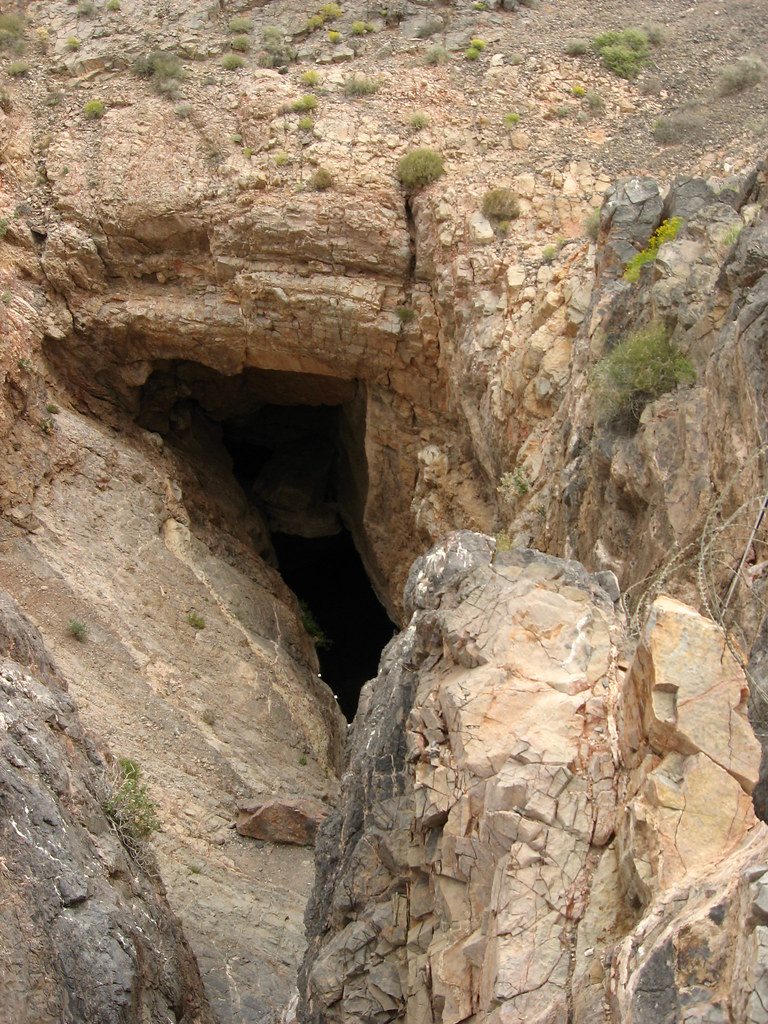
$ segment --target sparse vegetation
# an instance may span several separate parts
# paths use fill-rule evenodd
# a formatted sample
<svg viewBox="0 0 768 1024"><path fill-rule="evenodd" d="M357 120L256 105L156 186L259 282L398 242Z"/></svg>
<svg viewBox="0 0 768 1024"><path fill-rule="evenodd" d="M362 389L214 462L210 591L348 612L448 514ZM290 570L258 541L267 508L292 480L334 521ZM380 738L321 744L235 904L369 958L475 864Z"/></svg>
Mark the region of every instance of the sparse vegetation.
<svg viewBox="0 0 768 1024"><path fill-rule="evenodd" d="M565 53L570 56L583 56L588 52L589 46L588 41L581 39L571 39L566 42L565 47Z"/></svg>
<svg viewBox="0 0 768 1024"><path fill-rule="evenodd" d="M151 799L146 785L141 782L141 771L137 762L127 758L121 758L108 772L102 804L104 812L113 825L122 843L133 856L140 855L145 842L152 833L160 828L156 803Z"/></svg>
<svg viewBox="0 0 768 1024"><path fill-rule="evenodd" d="M296 58L296 50L286 38L284 31L278 26L271 25L264 28L262 32L262 47L258 61L260 66L270 68L276 68L285 66Z"/></svg>
<svg viewBox="0 0 768 1024"><path fill-rule="evenodd" d="M77 7L77 11L80 16L91 17L95 14L95 4L89 0L81 0Z"/></svg>
<svg viewBox="0 0 768 1024"><path fill-rule="evenodd" d="M695 373L689 360L670 339L669 330L662 324L658 323L634 332L617 344L597 365L594 372L592 384L598 418L603 422L623 422L633 426L638 423L643 410L648 403L682 385L695 383Z"/></svg>
<svg viewBox="0 0 768 1024"><path fill-rule="evenodd" d="M473 61L478 59L481 51L477 47L471 46L466 49L464 53L465 59L469 61Z"/></svg>
<svg viewBox="0 0 768 1024"><path fill-rule="evenodd" d="M312 118L308 116L304 116L299 119L298 124L299 129L304 130L310 130L314 127L314 123Z"/></svg>
<svg viewBox="0 0 768 1024"><path fill-rule="evenodd" d="M154 50L148 54L135 60L133 66L134 73L140 77L151 80L154 91L158 94L173 99L178 97L179 84L184 79L184 70L180 59L172 52L160 50Z"/></svg>
<svg viewBox="0 0 768 1024"><path fill-rule="evenodd" d="M231 52L224 55L221 60L221 66L224 70L233 71L241 69L245 64L244 58L238 53Z"/></svg>
<svg viewBox="0 0 768 1024"><path fill-rule="evenodd" d="M323 19L324 22L331 21L341 17L342 13L341 7L336 2L331 2L323 5L320 9L319 14Z"/></svg>
<svg viewBox="0 0 768 1024"><path fill-rule="evenodd" d="M403 325L411 322L415 319L416 315L415 311L410 306L397 306L396 313L398 318Z"/></svg>
<svg viewBox="0 0 768 1024"><path fill-rule="evenodd" d="M280 167L287 166L290 162L290 158L287 152L283 150L277 150L274 155L274 159L276 166Z"/></svg>
<svg viewBox="0 0 768 1024"><path fill-rule="evenodd" d="M514 127L519 123L520 119L519 113L515 112L508 112L504 117L504 123L506 128L510 129Z"/></svg>
<svg viewBox="0 0 768 1024"><path fill-rule="evenodd" d="M67 48L70 52L78 51L80 47L80 41L75 37L71 36L68 37L66 42Z"/></svg>
<svg viewBox="0 0 768 1024"><path fill-rule="evenodd" d="M361 36L365 35L367 30L365 22L357 20L352 23L351 27L351 31L353 35L357 36Z"/></svg>
<svg viewBox="0 0 768 1024"><path fill-rule="evenodd" d="M480 51L486 50L486 42L481 38L472 38L470 42L470 46Z"/></svg>
<svg viewBox="0 0 768 1024"><path fill-rule="evenodd" d="M299 605L302 625L318 649L327 649L333 644L325 633L305 601L299 601Z"/></svg>
<svg viewBox="0 0 768 1024"><path fill-rule="evenodd" d="M646 264L655 260L661 245L674 239L679 231L683 222L680 217L674 217L663 221L653 234L647 247L632 258L628 263L623 274L624 281L634 282L638 280L642 267Z"/></svg>
<svg viewBox="0 0 768 1024"><path fill-rule="evenodd" d="M333 178L330 172L326 169L321 167L316 170L310 180L311 188L315 191L324 191L332 187L333 183Z"/></svg>
<svg viewBox="0 0 768 1024"><path fill-rule="evenodd" d="M683 111L655 120L652 130L654 139L660 144L667 145L693 139L704 129L706 122L702 114L691 111Z"/></svg>
<svg viewBox="0 0 768 1024"><path fill-rule="evenodd" d="M25 61L22 60L13 62L7 66L6 71L9 76L14 77L21 77L27 74L29 70L29 64Z"/></svg>
<svg viewBox="0 0 768 1024"><path fill-rule="evenodd" d="M720 96L726 96L739 93L757 84L766 78L768 70L763 62L755 57L747 57L725 67L718 77L717 86L717 91Z"/></svg>
<svg viewBox="0 0 768 1024"><path fill-rule="evenodd" d="M342 37L340 32L335 30L329 30L328 35L329 41L334 44L340 41Z"/></svg>
<svg viewBox="0 0 768 1024"><path fill-rule="evenodd" d="M99 119L105 114L105 105L100 100L91 100L86 103L83 108L83 112L87 118L93 120Z"/></svg>
<svg viewBox="0 0 768 1024"><path fill-rule="evenodd" d="M0 51L5 51L19 55L24 52L24 37L23 39L24 25L23 21L20 16L13 14L4 14L0 16Z"/></svg>
<svg viewBox="0 0 768 1024"><path fill-rule="evenodd" d="M425 128L429 123L429 118L427 114L422 112L417 112L410 116L408 123L412 131L417 132Z"/></svg>
<svg viewBox="0 0 768 1024"><path fill-rule="evenodd" d="M434 66L444 64L448 62L450 55L447 49L440 45L435 45L430 47L425 51L424 58L424 63L429 66Z"/></svg>
<svg viewBox="0 0 768 1024"><path fill-rule="evenodd" d="M500 222L509 221L518 217L520 213L519 203L516 195L509 188L495 188L485 193L481 207L483 215L490 220Z"/></svg>
<svg viewBox="0 0 768 1024"><path fill-rule="evenodd" d="M189 625L196 630L202 630L205 626L205 621L202 616L193 611L189 611L186 617Z"/></svg>
<svg viewBox="0 0 768 1024"><path fill-rule="evenodd" d="M530 488L530 485L527 472L524 466L518 466L511 472L507 472L502 475L498 489L501 499L507 504L512 504L527 494Z"/></svg>
<svg viewBox="0 0 768 1024"><path fill-rule="evenodd" d="M727 247L734 245L738 239L743 229L743 224L734 224L727 230L722 239L722 244Z"/></svg>
<svg viewBox="0 0 768 1024"><path fill-rule="evenodd" d="M414 189L424 186L437 180L444 172L442 158L437 151L427 148L420 148L411 151L399 161L397 173L399 181L407 188Z"/></svg>
<svg viewBox="0 0 768 1024"><path fill-rule="evenodd" d="M600 209L595 207L587 216L584 221L584 229L587 236L592 242L596 242L599 234L599 227Z"/></svg>
<svg viewBox="0 0 768 1024"><path fill-rule="evenodd" d="M242 17L233 17L229 23L229 32L235 35L242 34L248 34L252 32L253 28L252 22L248 18Z"/></svg>
<svg viewBox="0 0 768 1024"><path fill-rule="evenodd" d="M88 634L88 628L86 624L80 620L72 617L68 622L67 627L68 634L76 640L83 643Z"/></svg>
<svg viewBox="0 0 768 1024"><path fill-rule="evenodd" d="M631 80L635 78L647 62L649 54L648 38L642 29L630 28L622 31L612 31L601 34L593 40L592 46L600 55L604 65L620 77Z"/></svg>
<svg viewBox="0 0 768 1024"><path fill-rule="evenodd" d="M114 13L121 10L120 0L108 0L105 6L106 11Z"/></svg>
<svg viewBox="0 0 768 1024"><path fill-rule="evenodd" d="M242 52L249 52L251 45L251 41L249 35L241 34L243 35L234 36L230 41L230 46L233 51Z"/></svg>
<svg viewBox="0 0 768 1024"><path fill-rule="evenodd" d="M344 91L345 95L355 97L371 95L375 93L380 87L379 81L362 74L353 74L345 79L344 86Z"/></svg>
<svg viewBox="0 0 768 1024"><path fill-rule="evenodd" d="M204 723L210 727L213 727L216 721L216 714L214 710L210 707L206 707L203 711L201 715L201 719Z"/></svg>
<svg viewBox="0 0 768 1024"><path fill-rule="evenodd" d="M312 68L301 73L300 78L302 83L307 87L313 87L317 85L319 81L319 73Z"/></svg>
<svg viewBox="0 0 768 1024"><path fill-rule="evenodd" d="M12 102L10 94L4 87L0 87L0 108L6 114L11 112L12 108Z"/></svg>
<svg viewBox="0 0 768 1024"><path fill-rule="evenodd" d="M305 113L314 109L317 107L318 103L317 97L312 94L306 94L291 103L291 108L293 112L301 112Z"/></svg>
<svg viewBox="0 0 768 1024"><path fill-rule="evenodd" d="M594 90L587 90L584 97L586 103L589 108L590 112L596 115L604 113L606 108L603 98Z"/></svg>

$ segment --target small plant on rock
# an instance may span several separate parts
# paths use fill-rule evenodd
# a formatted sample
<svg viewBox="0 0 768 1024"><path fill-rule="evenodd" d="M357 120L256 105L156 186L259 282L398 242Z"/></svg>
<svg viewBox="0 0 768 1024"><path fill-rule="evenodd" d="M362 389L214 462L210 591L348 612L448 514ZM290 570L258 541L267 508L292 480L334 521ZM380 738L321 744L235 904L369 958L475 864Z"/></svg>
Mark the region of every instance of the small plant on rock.
<svg viewBox="0 0 768 1024"><path fill-rule="evenodd" d="M653 234L646 248L634 256L627 264L623 274L623 279L633 283L639 279L641 269L646 264L655 260L661 245L674 239L678 234L683 222L680 217L674 217L663 221Z"/></svg>
<svg viewBox="0 0 768 1024"><path fill-rule="evenodd" d="M599 228L600 208L595 208L587 216L584 221L584 229L587 236L592 242L596 242L598 238Z"/></svg>
<svg viewBox="0 0 768 1024"><path fill-rule="evenodd" d="M319 73L312 68L301 73L300 78L303 84L307 87L315 87L319 82Z"/></svg>
<svg viewBox="0 0 768 1024"><path fill-rule="evenodd" d="M519 203L516 195L509 188L497 188L489 191L484 195L481 208L484 216L492 221L509 221L518 217L520 213Z"/></svg>
<svg viewBox="0 0 768 1024"><path fill-rule="evenodd" d="M582 39L571 39L566 42L565 47L565 53L570 56L584 56L588 51L589 45L587 41Z"/></svg>
<svg viewBox="0 0 768 1024"><path fill-rule="evenodd" d="M82 642L86 639L88 632L88 628L86 624L80 620L72 617L68 622L67 629L68 634L76 640Z"/></svg>
<svg viewBox="0 0 768 1024"><path fill-rule="evenodd" d="M293 112L306 112L316 109L318 102L317 97L312 94L306 94L301 97L292 103L291 108Z"/></svg>
<svg viewBox="0 0 768 1024"><path fill-rule="evenodd" d="M193 611L189 611L187 615L187 621L190 626L196 630L202 630L205 626L205 621L202 616Z"/></svg>
<svg viewBox="0 0 768 1024"><path fill-rule="evenodd" d="M445 172L441 156L437 151L427 148L419 148L411 151L399 161L397 173L399 181L408 189L414 189L422 187L435 181Z"/></svg>
<svg viewBox="0 0 768 1024"><path fill-rule="evenodd" d="M310 181L311 188L315 191L324 191L332 187L333 183L333 178L330 172L324 168L318 168L314 173Z"/></svg>
<svg viewBox="0 0 768 1024"><path fill-rule="evenodd" d="M398 318L402 324L407 324L411 322L415 319L416 315L415 311L410 306L397 306L396 313Z"/></svg>
<svg viewBox="0 0 768 1024"><path fill-rule="evenodd" d="M134 856L139 856L148 837L160 828L156 803L151 799L146 785L141 782L141 771L137 761L127 758L121 758L108 771L104 786L105 792L102 802L103 810L115 829L125 848Z"/></svg>
<svg viewBox="0 0 768 1024"><path fill-rule="evenodd" d="M377 80L361 74L354 74L346 79L344 83L344 91L345 95L355 97L371 95L378 91L380 84Z"/></svg>
<svg viewBox="0 0 768 1024"><path fill-rule="evenodd" d="M689 360L670 339L669 331L664 324L656 324L634 332L618 343L595 367L592 384L598 418L604 422L622 422L636 427L644 408L647 404L681 385L692 384L695 380L695 373Z"/></svg>
<svg viewBox="0 0 768 1024"><path fill-rule="evenodd" d="M425 128L429 123L429 117L426 113L418 112L410 116L408 124L412 131L417 132Z"/></svg>
<svg viewBox="0 0 768 1024"><path fill-rule="evenodd" d="M138 58L134 61L133 70L137 76L151 80L154 91L159 95L163 95L172 99L178 96L179 85L185 75L181 60L172 52L160 50L154 50L144 56Z"/></svg>

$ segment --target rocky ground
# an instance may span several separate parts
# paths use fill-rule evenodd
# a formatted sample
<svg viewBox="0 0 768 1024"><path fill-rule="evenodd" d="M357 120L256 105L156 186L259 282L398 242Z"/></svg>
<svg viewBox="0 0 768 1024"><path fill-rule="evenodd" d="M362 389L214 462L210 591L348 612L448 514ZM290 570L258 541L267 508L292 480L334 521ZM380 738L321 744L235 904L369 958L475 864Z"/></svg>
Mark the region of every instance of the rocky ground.
<svg viewBox="0 0 768 1024"><path fill-rule="evenodd" d="M629 587L694 535L739 458L764 437L760 355L765 175L751 171L766 148L768 89L764 81L724 96L719 83L726 67L767 47L763 3L645 4L640 16L655 40L649 63L633 83L610 74L593 51L570 57L569 42L639 22L629 3L351 7L314 32L294 3L160 4L121 0L115 4L27 3L23 55L5 49L0 99L0 444L0 582L38 627L66 677L87 725L117 753L140 761L163 826L153 841L172 908L182 917L218 1020L267 1020L287 999L304 945L302 912L314 876L310 851L247 840L232 829L240 803L275 794L335 803L345 726L318 675L314 649L297 619L297 604L270 565L264 521L246 501L210 421L255 400L244 371L269 372L297 400L343 403L350 482L344 508L372 580L393 618L403 621L401 594L412 559L451 527L472 527L582 559L592 571L610 569ZM589 373L608 336L661 312L696 363L699 386L657 403L634 438L600 434L586 400ZM681 188L689 226L636 291L617 279L623 228L604 214L597 250L583 224L617 178L648 174L648 209L631 222L631 246L642 249L661 215L672 178L687 173L726 180L725 194L699 186L699 208ZM395 174L399 158L417 144L442 151L446 174L407 202ZM479 212L491 187L512 188L521 214L503 233ZM159 368L179 391L139 427L144 385ZM179 73L144 77L133 69L157 49L176 51ZM345 84L354 73L376 81L374 93L348 96ZM203 404L207 426L173 406L179 396ZM671 142L659 144L657 120L674 118ZM196 383L180 362L222 375ZM464 55L473 37L487 43L474 61ZM332 187L313 189L317 169L329 171ZM446 63L424 63L434 46L445 47ZM221 66L229 52L243 53L241 69ZM88 626L84 641L69 633L70 619ZM234 17L248 18L251 31L231 32ZM726 237L748 225L735 250Z"/></svg>

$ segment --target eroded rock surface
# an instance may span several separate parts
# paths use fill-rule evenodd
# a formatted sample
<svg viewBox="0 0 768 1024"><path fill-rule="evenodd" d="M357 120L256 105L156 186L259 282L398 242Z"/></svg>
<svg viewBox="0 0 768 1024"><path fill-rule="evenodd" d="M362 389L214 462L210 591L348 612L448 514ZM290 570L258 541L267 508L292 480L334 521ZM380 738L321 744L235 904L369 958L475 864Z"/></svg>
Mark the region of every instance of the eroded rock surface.
<svg viewBox="0 0 768 1024"><path fill-rule="evenodd" d="M616 661L620 623L609 595L579 565L524 551L500 552L483 536L458 532L414 564L406 593L410 625L386 650L378 680L369 687L352 731L342 805L320 831L316 888L307 915L310 944L302 979L304 1021L482 1021L511 1024L575 1021L671 1021L689 1010L702 1020L752 1020L758 1003L750 995L767 967L755 906L768 852L768 832L754 817L749 794L756 783L760 752L747 718L744 674L722 645L721 631L683 604L659 600L627 674Z"/></svg>
<svg viewBox="0 0 768 1024"><path fill-rule="evenodd" d="M136 1020L165 1024L170 1019L188 1024L213 1024L214 1019L204 992L197 965L177 919L168 906L152 855L145 851L146 870L128 854L101 807L107 788L107 762L81 725L77 711L39 635L4 591L0 591L0 903L0 1018L22 1024L45 1024L68 1019L115 1024Z"/></svg>

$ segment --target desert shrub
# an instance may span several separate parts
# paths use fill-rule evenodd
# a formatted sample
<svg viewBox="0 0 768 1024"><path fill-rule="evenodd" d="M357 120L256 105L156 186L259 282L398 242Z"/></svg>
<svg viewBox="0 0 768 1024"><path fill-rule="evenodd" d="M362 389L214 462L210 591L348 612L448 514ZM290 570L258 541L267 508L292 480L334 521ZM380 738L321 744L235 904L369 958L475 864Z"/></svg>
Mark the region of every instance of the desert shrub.
<svg viewBox="0 0 768 1024"><path fill-rule="evenodd" d="M206 627L204 618L193 611L187 612L187 621L190 626L196 630L200 630Z"/></svg>
<svg viewBox="0 0 768 1024"><path fill-rule="evenodd" d="M587 90L584 97L586 103L590 110L594 114L602 114L605 110L605 103L601 96L594 90Z"/></svg>
<svg viewBox="0 0 768 1024"><path fill-rule="evenodd" d="M504 117L504 121L505 127L510 128L510 129L514 127L519 123L520 119L520 115L516 112L508 112Z"/></svg>
<svg viewBox="0 0 768 1024"><path fill-rule="evenodd" d="M324 168L318 168L311 177L310 182L311 188L316 191L324 191L332 187L333 183L333 178L330 172Z"/></svg>
<svg viewBox="0 0 768 1024"><path fill-rule="evenodd" d="M231 33L236 35L238 34L251 33L253 29L252 23L248 18L242 17L233 17L230 21L228 26Z"/></svg>
<svg viewBox="0 0 768 1024"><path fill-rule="evenodd" d="M664 26L654 23L647 23L642 27L650 44L654 46L662 46L666 40L666 31Z"/></svg>
<svg viewBox="0 0 768 1024"><path fill-rule="evenodd" d="M323 21L332 21L342 16L342 8L335 2L323 4L318 13L323 19Z"/></svg>
<svg viewBox="0 0 768 1024"><path fill-rule="evenodd" d="M464 53L465 59L470 61L474 61L478 59L480 55L480 50L473 46L471 46L466 49Z"/></svg>
<svg viewBox="0 0 768 1024"><path fill-rule="evenodd" d="M587 216L584 221L584 229L587 236L591 241L596 242L599 234L599 227L600 209L595 207Z"/></svg>
<svg viewBox="0 0 768 1024"><path fill-rule="evenodd" d="M122 843L134 857L140 853L147 838L161 826L157 814L157 806L150 796L146 785L141 782L141 771L137 762L127 758L121 758L108 771L104 787L105 791L102 803L104 812L114 827Z"/></svg>
<svg viewBox="0 0 768 1024"><path fill-rule="evenodd" d="M603 422L623 422L636 426L645 407L650 402L684 384L695 382L695 373L689 360L670 339L668 329L662 324L656 324L632 333L621 341L598 362L593 374L592 385L598 417Z"/></svg>
<svg viewBox="0 0 768 1024"><path fill-rule="evenodd" d="M647 35L640 29L631 28L620 31L605 32L593 40L592 46L600 55L605 66L621 78L634 79L648 60L649 51Z"/></svg>
<svg viewBox="0 0 768 1024"><path fill-rule="evenodd" d="M570 56L584 56L588 51L589 45L587 41L582 39L571 39L566 42L565 47L565 53Z"/></svg>
<svg viewBox="0 0 768 1024"><path fill-rule="evenodd" d="M323 18L319 15L314 15L309 18L307 22L306 29L308 32L312 32L321 27L324 23Z"/></svg>
<svg viewBox="0 0 768 1024"><path fill-rule="evenodd" d="M672 144L693 138L701 132L706 123L703 115L690 112L682 112L659 118L654 121L652 130L654 139L661 144Z"/></svg>
<svg viewBox="0 0 768 1024"><path fill-rule="evenodd" d="M12 108L12 102L11 97L7 89L0 87L0 110L7 114L11 112Z"/></svg>
<svg viewBox="0 0 768 1024"><path fill-rule="evenodd" d="M274 155L274 159L276 166L280 167L287 166L290 162L290 158L287 152L283 150L277 150Z"/></svg>
<svg viewBox="0 0 768 1024"><path fill-rule="evenodd" d="M303 84L308 87L312 87L318 84L319 80L319 74L315 69L310 69L303 72L300 76L300 78Z"/></svg>
<svg viewBox="0 0 768 1024"><path fill-rule="evenodd" d="M485 193L482 203L482 212L489 220L500 221L507 221L518 218L520 212L519 203L515 194L509 188L495 188Z"/></svg>
<svg viewBox="0 0 768 1024"><path fill-rule="evenodd" d="M210 727L214 727L216 720L216 714L213 708L209 707L206 707L201 714L201 720Z"/></svg>
<svg viewBox="0 0 768 1024"><path fill-rule="evenodd" d="M73 52L79 50L80 46L80 41L75 37L71 36L67 38L66 44L68 50Z"/></svg>
<svg viewBox="0 0 768 1024"><path fill-rule="evenodd" d="M720 96L726 96L741 92L763 80L768 75L768 70L761 60L755 57L749 57L740 60L733 64L726 66L720 74L717 83L717 91Z"/></svg>
<svg viewBox="0 0 768 1024"><path fill-rule="evenodd" d="M184 120L188 119L192 116L193 108L189 103L181 103L175 109L175 113L178 118Z"/></svg>
<svg viewBox="0 0 768 1024"><path fill-rule="evenodd" d="M104 8L109 12L116 12L121 10L120 0L108 0Z"/></svg>
<svg viewBox="0 0 768 1024"><path fill-rule="evenodd" d="M245 65L245 59L238 53L231 52L224 55L221 60L221 64L222 68L228 71L232 71L240 69Z"/></svg>
<svg viewBox="0 0 768 1024"><path fill-rule="evenodd" d="M4 51L17 54L23 53L25 47L23 38L24 24L22 20L18 15L12 14L0 15L0 51Z"/></svg>
<svg viewBox="0 0 768 1024"><path fill-rule="evenodd" d="M554 244L550 243L543 248L541 254L541 259L544 264L548 264L553 261L558 252L558 247Z"/></svg>
<svg viewBox="0 0 768 1024"><path fill-rule="evenodd" d="M440 45L435 45L430 47L425 51L424 58L424 63L429 66L434 66L444 64L448 62L450 56L448 50Z"/></svg>
<svg viewBox="0 0 768 1024"><path fill-rule="evenodd" d="M306 130L310 130L314 127L314 123L312 118L308 116L304 116L299 119L298 124L299 129Z"/></svg>
<svg viewBox="0 0 768 1024"><path fill-rule="evenodd" d="M233 37L230 41L230 47L233 51L242 52L249 52L251 45L251 41L248 35L242 34Z"/></svg>
<svg viewBox="0 0 768 1024"><path fill-rule="evenodd" d="M87 118L92 120L99 119L105 114L105 107L102 101L96 100L91 100L86 103L83 108L83 112Z"/></svg>
<svg viewBox="0 0 768 1024"><path fill-rule="evenodd" d="M82 0L82 2L78 3L77 11L79 15L87 17L93 16L95 12L95 4L89 0Z"/></svg>
<svg viewBox="0 0 768 1024"><path fill-rule="evenodd" d="M674 217L663 221L653 234L647 247L633 257L628 263L623 274L624 281L634 282L638 280L642 267L655 259L662 244L675 238L683 222L681 217Z"/></svg>
<svg viewBox="0 0 768 1024"><path fill-rule="evenodd" d="M344 93L348 96L364 96L373 94L379 89L380 84L377 80L361 74L353 74L345 79L344 86Z"/></svg>
<svg viewBox="0 0 768 1024"><path fill-rule="evenodd" d="M586 91L583 86L578 85L574 85L571 91L572 95L577 98L582 98L586 95Z"/></svg>
<svg viewBox="0 0 768 1024"><path fill-rule="evenodd" d="M342 37L340 32L333 30L329 30L328 35L329 41L332 43L336 43L340 41Z"/></svg>
<svg viewBox="0 0 768 1024"><path fill-rule="evenodd" d="M284 31L277 26L266 26L262 32L262 51L259 56L259 64L263 67L283 67L296 58L296 50L286 39Z"/></svg>
<svg viewBox="0 0 768 1024"><path fill-rule="evenodd" d="M6 67L7 74L12 77L20 77L26 75L29 70L29 64L25 61L22 60L18 61L14 61Z"/></svg>
<svg viewBox="0 0 768 1024"><path fill-rule="evenodd" d="M729 247L735 244L739 237L743 229L743 224L734 224L726 231L721 240L722 244Z"/></svg>
<svg viewBox="0 0 768 1024"><path fill-rule="evenodd" d="M366 26L365 22L357 20L353 22L351 26L351 31L353 35L358 36L362 36L366 34Z"/></svg>
<svg viewBox="0 0 768 1024"><path fill-rule="evenodd" d="M400 160L397 171L399 181L407 188L412 189L424 186L438 179L444 173L444 169L441 156L437 151L427 148L420 148L411 151Z"/></svg>
<svg viewBox="0 0 768 1024"><path fill-rule="evenodd" d="M486 50L486 42L481 38L472 38L470 42L470 46L480 51Z"/></svg>
<svg viewBox="0 0 768 1024"><path fill-rule="evenodd" d="M426 127L429 123L429 117L426 113L420 112L415 112L409 119L408 123L410 128L416 133Z"/></svg>
<svg viewBox="0 0 768 1024"><path fill-rule="evenodd" d="M138 58L134 61L133 70L136 75L150 80L155 91L159 95L164 95L174 99L178 94L178 87L184 76L183 66L179 58L172 52L159 50L154 50L144 56Z"/></svg>
<svg viewBox="0 0 768 1024"><path fill-rule="evenodd" d="M293 102L291 106L292 111L297 112L307 112L316 108L318 103L317 97L312 94L306 94Z"/></svg>
<svg viewBox="0 0 768 1024"><path fill-rule="evenodd" d="M401 323L406 324L411 322L415 319L416 313L410 306L398 306L396 309L396 314Z"/></svg>
<svg viewBox="0 0 768 1024"><path fill-rule="evenodd" d="M80 642L84 641L88 633L88 628L86 624L76 618L72 618L68 621L67 630L68 634Z"/></svg>

